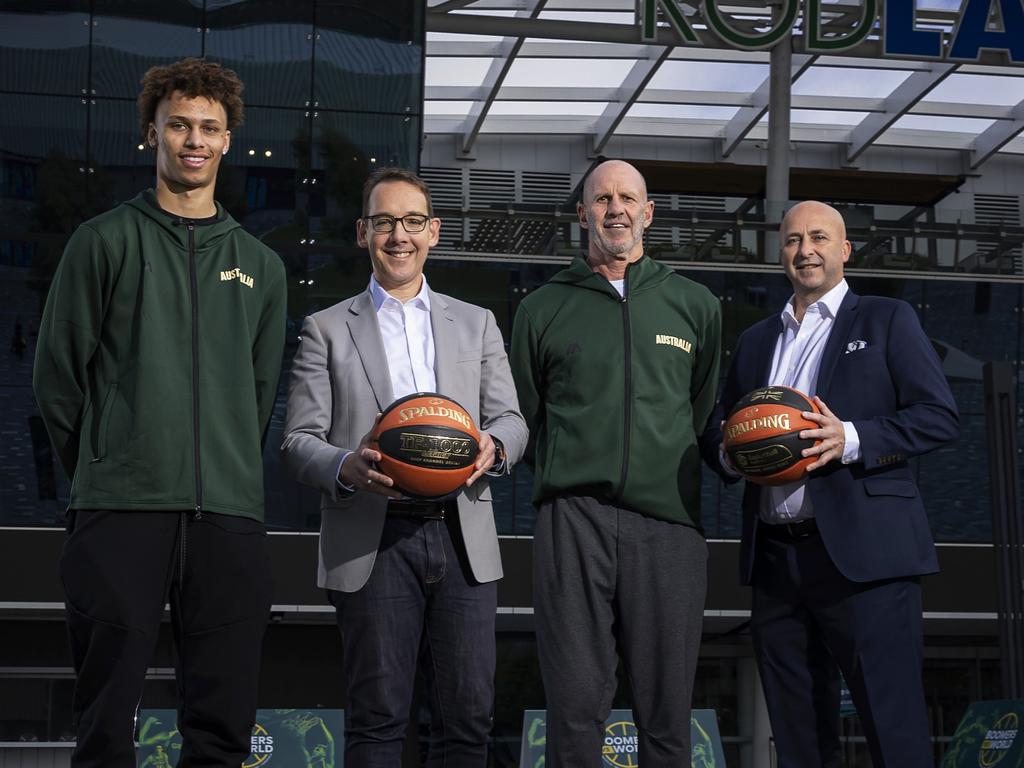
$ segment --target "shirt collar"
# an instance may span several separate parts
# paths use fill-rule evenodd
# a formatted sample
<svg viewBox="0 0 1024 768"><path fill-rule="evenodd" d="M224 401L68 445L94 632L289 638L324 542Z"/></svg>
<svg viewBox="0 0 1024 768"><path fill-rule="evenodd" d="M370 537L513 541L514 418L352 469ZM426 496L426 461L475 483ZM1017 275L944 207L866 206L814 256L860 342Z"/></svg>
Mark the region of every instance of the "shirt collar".
<svg viewBox="0 0 1024 768"><path fill-rule="evenodd" d="M815 307L817 313L824 317L835 318L842 302L849 290L847 282L843 279L818 300L810 305L808 311ZM791 296L782 312L782 320L784 325L788 327L799 325L795 316L793 296Z"/></svg>
<svg viewBox="0 0 1024 768"><path fill-rule="evenodd" d="M370 277L369 289L374 307L378 313L385 303L392 302L402 304L399 300L387 293L378 282L372 273ZM423 275L420 291L406 303L428 312L430 311L430 304L429 293L426 276Z"/></svg>

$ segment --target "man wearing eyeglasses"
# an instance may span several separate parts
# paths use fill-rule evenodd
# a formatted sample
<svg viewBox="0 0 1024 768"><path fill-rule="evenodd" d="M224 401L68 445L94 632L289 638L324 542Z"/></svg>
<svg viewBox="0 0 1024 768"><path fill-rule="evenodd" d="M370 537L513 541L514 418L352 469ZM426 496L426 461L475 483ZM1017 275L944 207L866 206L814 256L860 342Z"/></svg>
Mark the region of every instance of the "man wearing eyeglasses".
<svg viewBox="0 0 1024 768"><path fill-rule="evenodd" d="M285 463L300 482L320 488L322 515L318 580L336 609L347 681L345 764L366 768L399 767L417 666L421 661L431 698L430 764L456 768L485 766L494 699L496 584L502 573L488 479L506 472L523 452L528 432L519 409L502 338L491 312L430 290L422 271L430 248L438 242L441 221L432 215L429 188L416 175L400 169L383 169L372 174L364 186L363 215L357 222L357 242L368 250L373 270L368 290L306 318L291 377L283 450ZM391 479L374 468L381 455L370 446L370 434L381 411L396 399L418 391L439 392L465 406L481 429L480 451L473 474L456 498L423 503L401 498Z"/></svg>

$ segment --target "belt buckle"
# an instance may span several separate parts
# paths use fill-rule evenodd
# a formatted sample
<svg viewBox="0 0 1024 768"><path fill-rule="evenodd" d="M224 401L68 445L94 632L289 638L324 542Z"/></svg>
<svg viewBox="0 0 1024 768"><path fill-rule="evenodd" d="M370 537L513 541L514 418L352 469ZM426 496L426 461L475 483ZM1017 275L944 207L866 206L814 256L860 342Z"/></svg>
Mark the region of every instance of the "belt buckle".
<svg viewBox="0 0 1024 768"><path fill-rule="evenodd" d="M424 520L445 520L445 512L443 504L439 502L396 501L389 503L388 513L398 516Z"/></svg>

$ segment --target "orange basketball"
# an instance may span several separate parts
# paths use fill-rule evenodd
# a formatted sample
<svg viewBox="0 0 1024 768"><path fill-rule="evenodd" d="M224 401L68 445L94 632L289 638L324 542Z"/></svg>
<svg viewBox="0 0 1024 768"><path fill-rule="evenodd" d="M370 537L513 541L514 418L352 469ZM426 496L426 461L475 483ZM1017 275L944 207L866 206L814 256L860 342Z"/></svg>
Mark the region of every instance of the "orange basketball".
<svg viewBox="0 0 1024 768"><path fill-rule="evenodd" d="M461 487L474 471L474 465L479 449L480 435L469 413L456 402L437 393L416 393L395 401L383 413L373 438L374 446L382 455L379 470L393 479L399 490L412 497L433 498L446 496Z"/></svg>
<svg viewBox="0 0 1024 768"><path fill-rule="evenodd" d="M769 386L752 391L742 398L731 411L724 427L724 448L734 467L750 481L763 485L780 485L802 479L807 466L815 461L816 457L804 458L800 452L821 442L798 437L801 430L818 428L817 424L802 417L801 412L820 412L816 404L803 393L791 388L780 386Z"/></svg>

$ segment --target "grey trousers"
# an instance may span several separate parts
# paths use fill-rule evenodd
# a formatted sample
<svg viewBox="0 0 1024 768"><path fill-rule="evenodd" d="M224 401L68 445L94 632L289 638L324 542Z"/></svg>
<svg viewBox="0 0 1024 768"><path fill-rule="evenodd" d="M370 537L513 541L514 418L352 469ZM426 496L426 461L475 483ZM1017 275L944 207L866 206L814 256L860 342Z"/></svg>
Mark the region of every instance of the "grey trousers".
<svg viewBox="0 0 1024 768"><path fill-rule="evenodd" d="M533 576L538 650L547 703L546 768L601 768L604 726L616 688L616 663L621 659L631 687L639 745L639 763L646 768L681 768L690 765L690 712L707 586L707 545L702 535L691 527L654 519L582 495L547 499L540 505L534 541Z"/></svg>

